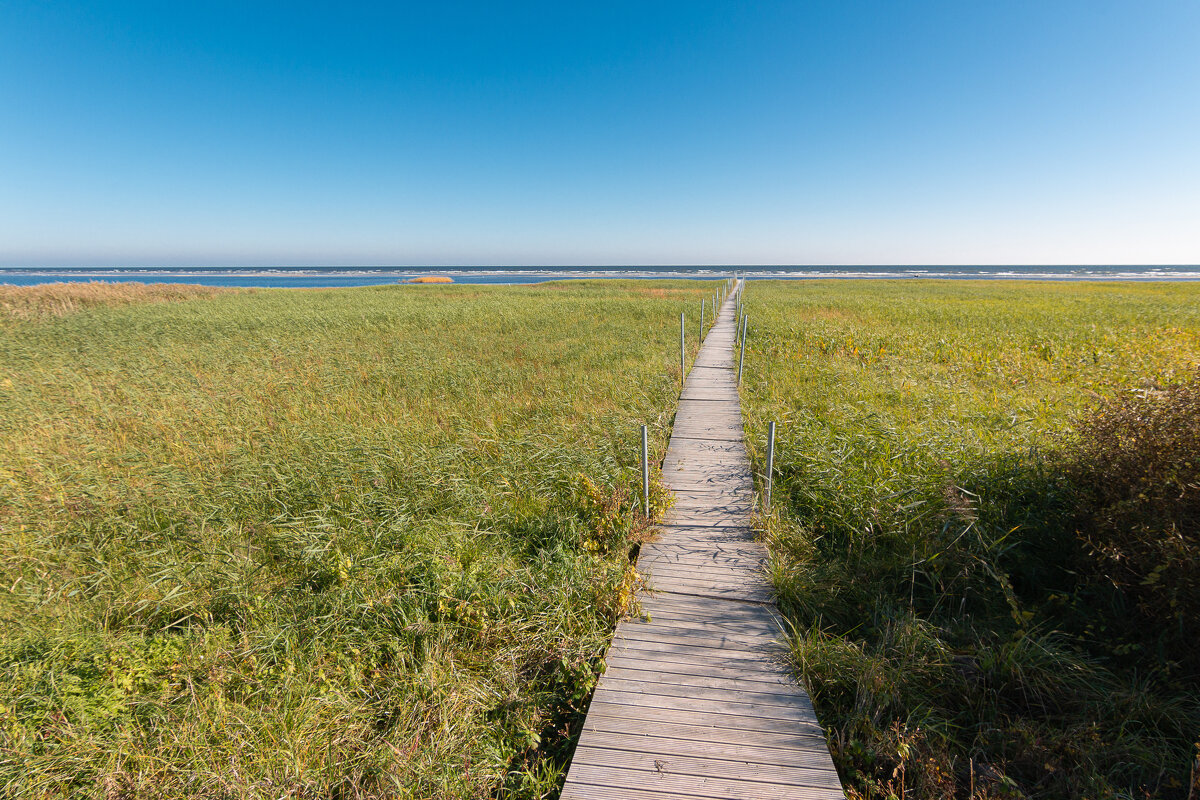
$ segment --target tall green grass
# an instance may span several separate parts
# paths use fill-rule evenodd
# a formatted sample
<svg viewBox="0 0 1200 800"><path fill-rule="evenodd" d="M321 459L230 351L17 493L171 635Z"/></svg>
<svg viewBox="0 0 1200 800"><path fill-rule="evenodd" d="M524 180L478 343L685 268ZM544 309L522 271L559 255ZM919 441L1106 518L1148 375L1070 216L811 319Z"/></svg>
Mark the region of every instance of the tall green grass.
<svg viewBox="0 0 1200 800"><path fill-rule="evenodd" d="M710 284L601 282L514 287L391 287L330 291L264 291L203 297L130 297L128 287L72 305L22 296L0 323L0 787L13 797L542 797L555 795L607 638L635 580L628 553L646 524L637 509L639 425L649 423L652 451L662 455L678 386L678 314L698 307Z"/></svg>
<svg viewBox="0 0 1200 800"><path fill-rule="evenodd" d="M773 577L783 609L795 627L792 653L830 735L836 762L852 797L1186 798L1194 781L1200 725L1200 678L1139 630L1123 594L1096 578L1086 544L1076 532L1081 494L1066 475L1076 422L1101 400L1188 377L1200 361L1200 287L1193 284L1090 284L903 281L751 283L745 297L751 320L743 393L752 455L762 470L766 423L780 421L772 514L762 519L772 554Z"/></svg>

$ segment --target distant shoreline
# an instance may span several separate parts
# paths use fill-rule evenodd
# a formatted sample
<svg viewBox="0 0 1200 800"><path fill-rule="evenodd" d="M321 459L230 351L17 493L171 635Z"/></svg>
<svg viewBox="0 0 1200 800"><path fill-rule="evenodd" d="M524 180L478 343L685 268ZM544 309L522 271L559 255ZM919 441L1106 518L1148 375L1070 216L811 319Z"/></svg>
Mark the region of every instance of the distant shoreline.
<svg viewBox="0 0 1200 800"><path fill-rule="evenodd" d="M530 284L556 280L587 279L678 279L723 280L735 271L751 279L813 280L818 279L902 279L1100 281L1200 281L1200 265L1129 266L1125 265L1050 266L963 266L863 266L723 267L555 267L499 268L489 267L444 269L385 267L301 267L165 268L137 267L35 268L0 268L0 284L27 286L47 283L101 281L109 282L182 283L210 286L270 288L334 288L420 282L433 275L449 277L458 284Z"/></svg>

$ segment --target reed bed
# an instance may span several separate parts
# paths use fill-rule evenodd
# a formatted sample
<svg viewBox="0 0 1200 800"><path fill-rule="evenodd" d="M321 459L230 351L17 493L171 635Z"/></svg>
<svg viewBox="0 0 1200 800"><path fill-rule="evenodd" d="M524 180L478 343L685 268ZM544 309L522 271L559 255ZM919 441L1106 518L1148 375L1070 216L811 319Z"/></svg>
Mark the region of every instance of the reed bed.
<svg viewBox="0 0 1200 800"><path fill-rule="evenodd" d="M32 286L14 286L0 285L0 323L67 315L86 308L178 301L213 296L219 294L254 290L209 287L185 284L145 284L137 282L109 283L98 281L44 284Z"/></svg>
<svg viewBox="0 0 1200 800"><path fill-rule="evenodd" d="M745 298L751 321L743 393L752 457L761 472L767 421L779 420L773 509L759 520L772 552L772 579L792 628L791 652L830 736L836 763L852 798L1191 798L1200 793L1200 675L1195 658L1195 624L1169 609L1171 591L1151 596L1158 606L1137 600L1135 580L1114 581L1111 558L1096 543L1097 520L1128 519L1146 505L1108 500L1107 512L1092 501L1122 463L1155 463L1163 478L1189 493L1198 466L1176 446L1144 445L1144 457L1098 459L1097 453L1130 446L1129 419L1189 420L1186 435L1159 432L1157 441L1192 441L1200 427L1196 389L1175 391L1189 403L1143 413L1124 399L1191 382L1200 359L1200 286L1193 284L1087 284L907 281L751 283ZM1194 529L1182 534L1161 514L1154 534L1170 540L1172 572L1143 575L1151 584L1165 575L1200 577Z"/></svg>
<svg viewBox="0 0 1200 800"><path fill-rule="evenodd" d="M120 286L8 291L3 302L40 310L7 312L0 330L0 700L0 795L14 797L404 798L555 797L606 642L636 580L629 552L649 530L638 503L640 424L650 425L652 453L663 453L678 386L678 315L709 295L709 283L605 281L518 287L384 287L348 290L225 292ZM652 517L670 502L655 482Z"/></svg>

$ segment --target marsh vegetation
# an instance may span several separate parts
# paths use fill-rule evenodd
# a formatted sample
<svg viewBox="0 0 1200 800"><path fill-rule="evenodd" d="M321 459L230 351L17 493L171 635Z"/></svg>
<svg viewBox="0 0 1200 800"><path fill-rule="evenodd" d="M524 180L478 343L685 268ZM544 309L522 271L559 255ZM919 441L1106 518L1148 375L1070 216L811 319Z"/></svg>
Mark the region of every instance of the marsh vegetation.
<svg viewBox="0 0 1200 800"><path fill-rule="evenodd" d="M849 793L858 798L1194 797L1200 728L1197 495L1200 491L1200 385L1200 287L1190 284L904 282L752 283L745 299L752 322L743 395L751 447L761 470L766 423L779 420L773 514L761 520L773 554L772 577L790 622L793 659L809 686Z"/></svg>
<svg viewBox="0 0 1200 800"><path fill-rule="evenodd" d="M13 797L541 797L555 794L601 654L634 580L629 551L647 527L637 502L640 423L650 424L652 451L662 454L678 385L678 314L708 296L709 284L603 282L513 287L385 287L353 290L228 292L121 286L4 290L0 304L0 621L0 793ZM659 490L652 514L667 502Z"/></svg>
<svg viewBox="0 0 1200 800"><path fill-rule="evenodd" d="M520 287L420 286L328 291L217 291L182 287L90 286L0 290L0 744L0 777L6 797L555 797L611 630L637 579L628 556L648 529L637 508L638 425L650 423L652 457L662 456L678 389L678 312L687 311L690 355L696 351L695 314L711 283L602 281ZM1200 286L837 281L750 285L746 307L753 317L743 392L750 450L760 464L767 420L780 421L774 513L762 520L796 665L810 687L850 795L863 798L1188 797L1200 728L1197 535L1200 483ZM655 514L670 501L656 489Z"/></svg>

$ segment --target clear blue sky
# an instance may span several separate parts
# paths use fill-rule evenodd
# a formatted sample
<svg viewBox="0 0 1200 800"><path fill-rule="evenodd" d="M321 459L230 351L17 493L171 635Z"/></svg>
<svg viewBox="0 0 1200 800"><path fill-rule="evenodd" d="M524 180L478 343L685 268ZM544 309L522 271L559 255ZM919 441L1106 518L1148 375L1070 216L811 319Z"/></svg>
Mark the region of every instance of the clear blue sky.
<svg viewBox="0 0 1200 800"><path fill-rule="evenodd" d="M4 0L0 5L0 265L221 264L701 264L1200 263L1200 1L1010 0L763 2L606 2L370 4Z"/></svg>

